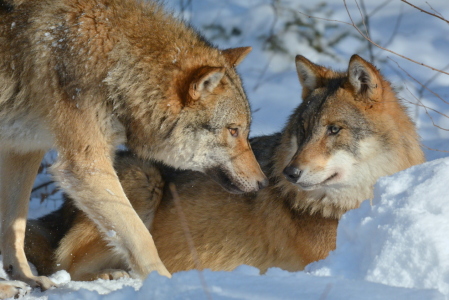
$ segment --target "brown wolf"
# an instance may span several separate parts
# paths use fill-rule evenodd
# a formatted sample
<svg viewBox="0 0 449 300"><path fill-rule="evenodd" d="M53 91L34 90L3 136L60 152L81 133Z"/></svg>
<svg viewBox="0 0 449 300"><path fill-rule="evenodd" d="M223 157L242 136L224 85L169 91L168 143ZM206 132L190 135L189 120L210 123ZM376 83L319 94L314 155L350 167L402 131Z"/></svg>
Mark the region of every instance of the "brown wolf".
<svg viewBox="0 0 449 300"><path fill-rule="evenodd" d="M347 72L336 72L312 63L302 56L296 58L297 71L303 88L303 102L291 116L282 133L251 139L251 145L261 166L271 180L268 187L256 193L240 195L229 194L202 174L193 172L170 172L162 168L163 177L151 162L141 160L129 154L118 155L115 166L125 191L139 215L152 233L162 260L170 272L199 268L209 268L213 270L231 270L242 264L255 266L263 272L273 266L292 271L302 270L308 263L325 258L335 247L337 221L345 211L358 207L362 200L372 197L374 183L379 177L391 174L424 161L418 136L414 126L389 84L371 64L354 54L350 61ZM68 269L73 280L110 279L126 275L129 265L109 247L91 221L67 200L61 209L38 220L33 220L26 238L27 254L41 273L48 274L58 269ZM167 184L175 184L179 202L167 188ZM194 246L194 253L189 246L190 240Z"/></svg>
<svg viewBox="0 0 449 300"><path fill-rule="evenodd" d="M254 156L247 139L250 123L250 109L239 77L234 67L251 51L250 47L222 50L214 48L192 29L165 12L157 3L131 0L84 0L8 1L0 0L0 162L1 248L5 270L11 277L45 289L53 284L46 278L32 276L23 249L23 243L30 190L43 155L50 148L58 149L59 157L53 172L60 185L76 204L96 224L109 245L125 260L135 275L142 278L154 270L169 276L159 258L150 234L129 203L113 168L114 153L117 145L124 143L142 158L157 160L176 168L190 169L206 173L231 192L254 192L268 183Z"/></svg>

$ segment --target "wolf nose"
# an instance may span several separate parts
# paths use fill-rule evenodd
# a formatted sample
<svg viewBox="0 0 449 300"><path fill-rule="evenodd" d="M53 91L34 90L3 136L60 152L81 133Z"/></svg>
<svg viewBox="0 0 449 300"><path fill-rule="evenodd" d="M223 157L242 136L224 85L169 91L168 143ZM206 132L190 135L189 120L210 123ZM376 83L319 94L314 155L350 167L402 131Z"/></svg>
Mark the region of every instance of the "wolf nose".
<svg viewBox="0 0 449 300"><path fill-rule="evenodd" d="M283 173L287 180L288 180L293 183L296 183L297 181L301 175L301 170L293 166L287 166L283 171Z"/></svg>
<svg viewBox="0 0 449 300"><path fill-rule="evenodd" d="M258 185L259 189L260 190L268 186L269 181L266 177L264 180L260 181L258 181Z"/></svg>

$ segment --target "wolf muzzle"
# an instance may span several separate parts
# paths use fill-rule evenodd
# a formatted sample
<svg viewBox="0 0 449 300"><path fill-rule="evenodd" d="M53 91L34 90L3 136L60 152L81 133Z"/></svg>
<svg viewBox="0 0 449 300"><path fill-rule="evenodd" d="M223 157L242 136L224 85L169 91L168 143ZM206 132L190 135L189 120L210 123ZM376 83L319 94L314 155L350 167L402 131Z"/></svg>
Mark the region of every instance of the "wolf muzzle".
<svg viewBox="0 0 449 300"><path fill-rule="evenodd" d="M302 172L301 170L296 167L292 166L293 165L288 165L283 171L283 175L285 176L287 180L293 183L296 183L301 176Z"/></svg>

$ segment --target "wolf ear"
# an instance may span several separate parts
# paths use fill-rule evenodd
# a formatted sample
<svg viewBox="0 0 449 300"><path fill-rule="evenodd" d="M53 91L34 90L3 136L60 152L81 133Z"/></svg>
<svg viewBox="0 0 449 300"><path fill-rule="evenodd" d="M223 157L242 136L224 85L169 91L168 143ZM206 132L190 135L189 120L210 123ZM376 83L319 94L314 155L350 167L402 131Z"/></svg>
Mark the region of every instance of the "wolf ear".
<svg viewBox="0 0 449 300"><path fill-rule="evenodd" d="M240 64L241 62L247 55L252 49L252 47L241 47L237 48L233 48L227 49L222 51L222 53L228 62L234 67Z"/></svg>
<svg viewBox="0 0 449 300"><path fill-rule="evenodd" d="M301 55L297 55L295 59L296 68L299 79L302 86L302 98L304 99L314 90L319 87L323 86L322 78L326 70L325 68L315 64L310 61Z"/></svg>
<svg viewBox="0 0 449 300"><path fill-rule="evenodd" d="M198 100L204 93L209 93L213 91L218 85L224 75L225 69L222 67L211 67L205 66L207 67L202 67L196 71L190 84L189 89L189 93L190 97L194 100Z"/></svg>
<svg viewBox="0 0 449 300"><path fill-rule="evenodd" d="M349 81L352 86L357 94L360 94L369 98L369 100L376 101L380 101L382 98L382 80L378 70L374 66L357 55L353 55L350 60L348 70L348 75Z"/></svg>

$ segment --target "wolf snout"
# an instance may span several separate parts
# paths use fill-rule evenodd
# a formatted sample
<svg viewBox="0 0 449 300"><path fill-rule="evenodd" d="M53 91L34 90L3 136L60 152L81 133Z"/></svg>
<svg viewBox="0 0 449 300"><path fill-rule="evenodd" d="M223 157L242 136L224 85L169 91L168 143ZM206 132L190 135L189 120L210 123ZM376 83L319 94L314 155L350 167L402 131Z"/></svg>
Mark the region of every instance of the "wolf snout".
<svg viewBox="0 0 449 300"><path fill-rule="evenodd" d="M269 181L268 178L265 177L263 180L259 181L258 182L258 186L259 190L260 190L268 186Z"/></svg>
<svg viewBox="0 0 449 300"><path fill-rule="evenodd" d="M238 189L239 187L240 191L239 193L248 193L257 192L262 189L268 186L269 180L265 177L262 179L258 179L251 181L247 181L242 184L243 183L240 183ZM238 187L236 186L235 186L236 188Z"/></svg>
<svg viewBox="0 0 449 300"><path fill-rule="evenodd" d="M299 168L295 167L296 166L289 165L283 170L283 174L286 178L288 180L293 183L296 183L301 176L302 172Z"/></svg>
<svg viewBox="0 0 449 300"><path fill-rule="evenodd" d="M262 189L268 186L269 182L268 178L265 175L262 171L256 176L252 175L254 176L252 178L248 178L248 177L237 180L236 185L238 184L242 192L257 192Z"/></svg>
<svg viewBox="0 0 449 300"><path fill-rule="evenodd" d="M252 180L246 181L245 186L243 189L244 192L257 192L268 186L269 182L268 178L262 173L261 172L262 176L257 177Z"/></svg>

